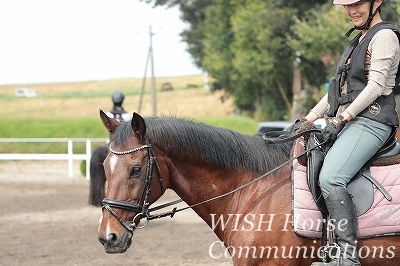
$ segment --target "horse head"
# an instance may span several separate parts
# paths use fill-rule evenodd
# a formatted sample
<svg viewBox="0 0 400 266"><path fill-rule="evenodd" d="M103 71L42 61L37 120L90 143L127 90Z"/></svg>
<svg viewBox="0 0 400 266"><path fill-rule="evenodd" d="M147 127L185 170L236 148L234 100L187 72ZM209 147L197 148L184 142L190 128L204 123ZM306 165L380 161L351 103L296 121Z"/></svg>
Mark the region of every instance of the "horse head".
<svg viewBox="0 0 400 266"><path fill-rule="evenodd" d="M126 251L130 247L132 240L133 232L139 225L140 220L149 216L149 205L156 201L165 191L167 186L166 181L161 178L161 172L159 166L153 153L153 148L150 141L146 136L146 125L143 118L139 115L134 113L131 121L120 123L116 120L107 116L103 111L100 111L100 116L104 125L111 135L109 153L103 164L108 183L107 186L106 197L103 201L103 214L98 230L98 236L100 243L104 246L106 253L121 253Z"/></svg>

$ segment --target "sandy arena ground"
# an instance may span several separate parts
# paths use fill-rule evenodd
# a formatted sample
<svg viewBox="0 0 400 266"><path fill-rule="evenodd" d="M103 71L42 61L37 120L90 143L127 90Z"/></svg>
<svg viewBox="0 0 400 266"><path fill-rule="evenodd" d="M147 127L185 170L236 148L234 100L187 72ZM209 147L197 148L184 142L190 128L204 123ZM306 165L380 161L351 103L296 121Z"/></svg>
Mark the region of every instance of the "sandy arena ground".
<svg viewBox="0 0 400 266"><path fill-rule="evenodd" d="M98 265L202 265L232 265L231 260L224 257L217 259L211 258L209 249L213 242L218 240L210 228L191 210L177 213L173 219L167 217L160 220L151 221L144 229L136 231L133 239L133 243L126 253L114 255L106 254L97 239L97 229L101 208L88 205L89 182L79 174L78 163L74 168L74 178L68 178L67 169L67 162L59 161L0 161L0 265ZM172 191L163 196L162 200L166 201L178 199ZM216 256L222 254L224 249L212 248L211 255Z"/></svg>

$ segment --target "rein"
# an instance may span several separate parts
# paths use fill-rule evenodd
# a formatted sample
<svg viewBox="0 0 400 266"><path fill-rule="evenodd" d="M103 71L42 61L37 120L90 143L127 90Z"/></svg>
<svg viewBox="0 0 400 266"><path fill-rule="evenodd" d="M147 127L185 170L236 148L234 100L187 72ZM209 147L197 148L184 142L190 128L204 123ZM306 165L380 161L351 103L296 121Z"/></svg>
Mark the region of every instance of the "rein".
<svg viewBox="0 0 400 266"><path fill-rule="evenodd" d="M150 142L149 143L126 151L119 152L112 149L110 144L110 150L113 154L120 155L124 155L138 151L147 148L149 159L147 171L147 176L145 182L145 198L142 205L134 203L107 198L103 199L102 204L104 209L108 210L121 224L125 228L132 233L134 229L141 229L145 227L150 220L163 218L168 216L172 218L176 213L216 200L227 196L243 189L255 183L283 167L289 163L310 152L310 150L306 150L298 155L293 157L281 164L253 180L240 186L235 189L223 194L211 198L179 209L175 207L170 211L153 215L150 214L151 212L175 205L183 201L182 199L175 200L149 209L150 185L152 177L153 167L154 163L156 166L162 192L163 190L161 172L155 157L153 155L152 146ZM283 131L275 131L270 134L263 134L263 140L269 144L274 144L287 142L298 138L312 132L320 132L320 129L310 129L294 135L282 134ZM137 213L130 224L119 217L112 207ZM135 220L141 217L146 217L146 222L143 226L138 226L135 224ZM319 144L312 148L313 149L325 145L327 141ZM275 135L279 132L281 133L281 135Z"/></svg>

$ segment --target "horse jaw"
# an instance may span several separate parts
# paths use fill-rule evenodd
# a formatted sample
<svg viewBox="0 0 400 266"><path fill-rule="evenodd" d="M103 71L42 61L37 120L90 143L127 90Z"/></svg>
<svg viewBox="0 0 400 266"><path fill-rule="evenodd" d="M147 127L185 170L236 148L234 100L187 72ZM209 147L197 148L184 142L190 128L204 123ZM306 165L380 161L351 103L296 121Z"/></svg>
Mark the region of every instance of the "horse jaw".
<svg viewBox="0 0 400 266"><path fill-rule="evenodd" d="M110 134L114 134L113 133L119 124L118 120L117 120L113 118L108 117L104 111L100 110L100 117L103 123L107 130Z"/></svg>

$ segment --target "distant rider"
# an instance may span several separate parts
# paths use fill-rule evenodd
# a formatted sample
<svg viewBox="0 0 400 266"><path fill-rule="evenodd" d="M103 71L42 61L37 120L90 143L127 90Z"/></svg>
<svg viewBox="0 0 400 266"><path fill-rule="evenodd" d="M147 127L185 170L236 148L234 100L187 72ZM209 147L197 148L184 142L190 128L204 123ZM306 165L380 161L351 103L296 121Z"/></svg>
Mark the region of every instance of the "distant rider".
<svg viewBox="0 0 400 266"><path fill-rule="evenodd" d="M119 91L117 91L113 93L112 97L113 107L107 114L110 117L116 119L120 122L129 121L131 118L130 114L123 109L122 105L125 97L123 93Z"/></svg>

